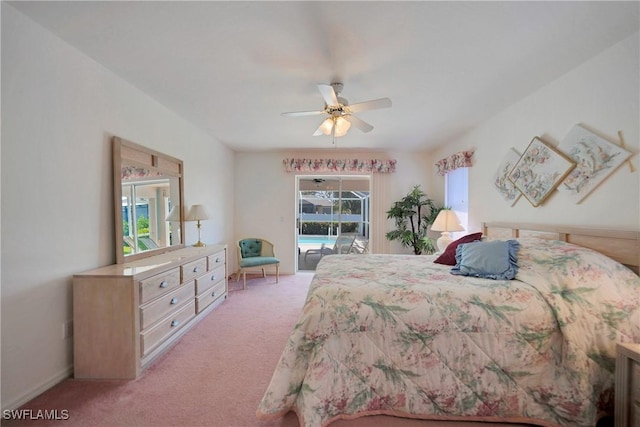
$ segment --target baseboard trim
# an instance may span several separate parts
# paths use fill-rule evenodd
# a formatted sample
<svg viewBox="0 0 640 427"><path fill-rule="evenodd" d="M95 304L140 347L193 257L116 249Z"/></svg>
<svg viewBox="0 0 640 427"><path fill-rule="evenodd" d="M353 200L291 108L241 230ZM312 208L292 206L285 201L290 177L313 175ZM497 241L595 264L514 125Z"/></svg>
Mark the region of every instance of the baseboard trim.
<svg viewBox="0 0 640 427"><path fill-rule="evenodd" d="M70 365L64 370L48 379L48 380L33 388L26 393L10 402L5 404L3 403L2 411L7 410L15 410L59 383L73 376L73 365Z"/></svg>

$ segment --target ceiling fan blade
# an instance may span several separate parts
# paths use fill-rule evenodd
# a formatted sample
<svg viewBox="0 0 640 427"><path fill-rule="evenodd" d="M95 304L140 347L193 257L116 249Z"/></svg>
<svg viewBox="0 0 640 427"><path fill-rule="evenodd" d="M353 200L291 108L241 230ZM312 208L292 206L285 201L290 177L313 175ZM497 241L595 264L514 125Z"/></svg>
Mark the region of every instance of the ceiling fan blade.
<svg viewBox="0 0 640 427"><path fill-rule="evenodd" d="M393 102L388 98L381 98L373 100L352 104L351 103L348 107L351 112L358 112L370 110L374 109L387 108L391 107Z"/></svg>
<svg viewBox="0 0 640 427"><path fill-rule="evenodd" d="M291 112L287 112L281 113L281 115L286 116L294 117L309 116L319 115L324 113L325 112L320 110L318 111L307 111Z"/></svg>
<svg viewBox="0 0 640 427"><path fill-rule="evenodd" d="M345 120L349 121L351 124L355 126L363 132L368 132L372 130L373 126L367 123L355 116L351 115L347 116L344 116Z"/></svg>
<svg viewBox="0 0 640 427"><path fill-rule="evenodd" d="M318 88L326 104L330 106L334 106L339 104L334 88L330 85L326 84L317 84Z"/></svg>

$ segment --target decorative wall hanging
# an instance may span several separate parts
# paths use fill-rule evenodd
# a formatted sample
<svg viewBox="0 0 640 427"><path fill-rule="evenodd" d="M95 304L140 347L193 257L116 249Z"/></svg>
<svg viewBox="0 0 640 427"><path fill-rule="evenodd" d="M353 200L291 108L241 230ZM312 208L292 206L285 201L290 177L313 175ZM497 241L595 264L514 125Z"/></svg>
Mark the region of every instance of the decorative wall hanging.
<svg viewBox="0 0 640 427"><path fill-rule="evenodd" d="M521 157L520 153L513 148L510 148L500 164L494 175L494 186L505 200L513 207L522 194L508 177L511 171Z"/></svg>
<svg viewBox="0 0 640 427"><path fill-rule="evenodd" d="M577 203L581 201L615 170L631 156L630 152L602 138L579 125L575 125L560 143L558 147L576 162L576 166L557 189L566 194Z"/></svg>
<svg viewBox="0 0 640 427"><path fill-rule="evenodd" d="M284 159L283 162L286 172L351 172L364 173L362 172L385 173L391 173L395 172L396 160L383 160L375 159L369 160L347 159Z"/></svg>
<svg viewBox="0 0 640 427"><path fill-rule="evenodd" d="M472 157L474 153L472 150L467 150L456 153L448 157L442 159L435 163L435 165L437 168L437 175L443 176L452 171L459 168L472 166Z"/></svg>
<svg viewBox="0 0 640 427"><path fill-rule="evenodd" d="M569 158L546 143L537 137L533 139L510 173L509 178L515 186L529 201L535 207L539 206L571 171L575 167L575 163Z"/></svg>
<svg viewBox="0 0 640 427"><path fill-rule="evenodd" d="M618 133L618 135L620 139L620 148L621 146L624 150L626 148L625 146L625 142L623 134L621 130L619 130ZM631 158L628 158L627 161L629 168L629 169L632 174L636 170L631 161Z"/></svg>

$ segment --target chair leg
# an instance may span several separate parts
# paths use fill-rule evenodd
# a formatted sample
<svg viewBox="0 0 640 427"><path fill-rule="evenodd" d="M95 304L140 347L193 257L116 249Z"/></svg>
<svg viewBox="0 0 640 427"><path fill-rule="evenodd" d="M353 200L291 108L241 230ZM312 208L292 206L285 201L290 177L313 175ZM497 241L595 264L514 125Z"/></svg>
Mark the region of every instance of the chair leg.
<svg viewBox="0 0 640 427"><path fill-rule="evenodd" d="M276 283L278 283L279 279L279 264L276 264Z"/></svg>
<svg viewBox="0 0 640 427"><path fill-rule="evenodd" d="M243 289L246 290L246 271L244 271L243 274Z"/></svg>
<svg viewBox="0 0 640 427"><path fill-rule="evenodd" d="M266 278L266 273L264 268L262 268L263 278Z"/></svg>

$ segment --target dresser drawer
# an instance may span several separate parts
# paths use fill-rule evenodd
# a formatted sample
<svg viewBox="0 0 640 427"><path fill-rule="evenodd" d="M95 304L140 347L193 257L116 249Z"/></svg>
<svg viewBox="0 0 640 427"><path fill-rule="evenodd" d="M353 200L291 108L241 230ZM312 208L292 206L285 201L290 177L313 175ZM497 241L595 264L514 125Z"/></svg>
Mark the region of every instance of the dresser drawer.
<svg viewBox="0 0 640 427"><path fill-rule="evenodd" d="M212 303L222 297L226 294L226 281L222 280L217 284L210 289L196 297L196 307L197 313L199 313Z"/></svg>
<svg viewBox="0 0 640 427"><path fill-rule="evenodd" d="M175 268L162 273L140 281L140 303L142 304L155 298L176 288L180 285L180 272L179 268Z"/></svg>
<svg viewBox="0 0 640 427"><path fill-rule="evenodd" d="M208 255L208 266L209 270L215 269L219 266L224 266L225 264L226 259L225 255L226 253L225 251L221 251L217 253L212 255Z"/></svg>
<svg viewBox="0 0 640 427"><path fill-rule="evenodd" d="M188 282L190 283L180 286L179 288L140 308L141 322L141 328L144 329L148 327L158 320L168 315L186 303L193 300L195 296L194 287L194 282Z"/></svg>
<svg viewBox="0 0 640 427"><path fill-rule="evenodd" d="M220 281L225 279L225 266L220 266L195 280L195 294L198 295L204 292L212 287Z"/></svg>
<svg viewBox="0 0 640 427"><path fill-rule="evenodd" d="M195 261L185 264L181 266L181 272L182 282L185 283L201 275L207 271L207 257L203 257Z"/></svg>
<svg viewBox="0 0 640 427"><path fill-rule="evenodd" d="M164 340L171 335L176 332L189 322L195 315L195 301L192 301L168 317L166 317L150 329L141 332L141 351L143 356L152 350Z"/></svg>

